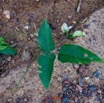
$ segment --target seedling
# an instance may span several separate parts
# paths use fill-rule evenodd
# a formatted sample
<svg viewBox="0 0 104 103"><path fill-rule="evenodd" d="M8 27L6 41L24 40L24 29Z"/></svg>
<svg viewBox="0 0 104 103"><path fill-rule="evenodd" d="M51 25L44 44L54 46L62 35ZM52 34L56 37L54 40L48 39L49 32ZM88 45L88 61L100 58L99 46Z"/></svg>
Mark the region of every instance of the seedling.
<svg viewBox="0 0 104 103"><path fill-rule="evenodd" d="M16 54L16 50L9 45L8 43L4 42L4 40L1 36L0 38L0 54L3 54L8 55L6 54L11 55L15 55Z"/></svg>
<svg viewBox="0 0 104 103"><path fill-rule="evenodd" d="M38 61L39 77L42 83L46 89L48 89L51 79L54 67L54 63L56 56L54 52L55 48L54 42L52 36L52 31L47 21L45 20L44 20L39 30L38 35L38 42L39 46L43 53L39 56ZM86 49L79 45L75 44L64 44L60 49L58 55L58 60L63 63L67 63L68 61L68 63L79 64L88 64L92 62L97 62L104 63L104 60L102 59L97 55L89 50ZM64 24L61 28L64 34L65 32L69 37L73 38L77 36L83 36L84 34L84 33L80 31L76 31L72 34L71 35L69 31L70 29L71 28L67 27L67 24ZM70 35L72 36L69 36Z"/></svg>
<svg viewBox="0 0 104 103"><path fill-rule="evenodd" d="M63 25L61 27L62 32L68 36L68 38L72 39L73 38L83 36L85 36L85 33L79 30L74 32L75 33L70 33L70 29L74 28L72 27L74 26L69 26L65 23L63 23Z"/></svg>

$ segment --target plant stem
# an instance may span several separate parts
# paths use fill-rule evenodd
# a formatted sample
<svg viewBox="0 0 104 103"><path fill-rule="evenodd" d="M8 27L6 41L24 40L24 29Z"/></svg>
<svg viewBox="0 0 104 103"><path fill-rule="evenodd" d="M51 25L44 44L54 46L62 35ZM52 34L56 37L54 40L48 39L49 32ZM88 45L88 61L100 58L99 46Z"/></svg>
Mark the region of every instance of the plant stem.
<svg viewBox="0 0 104 103"><path fill-rule="evenodd" d="M25 78L26 75L31 66L31 65L34 61L35 58L36 60L36 54L40 53L39 52L39 50L38 48L36 53L28 64L26 70L21 78L17 84L15 88L12 93L13 96L17 91L19 87L19 86L24 78Z"/></svg>
<svg viewBox="0 0 104 103"><path fill-rule="evenodd" d="M62 40L60 40L54 44L58 44L68 38L67 37L66 35L64 36L62 36L64 37L60 39Z"/></svg>

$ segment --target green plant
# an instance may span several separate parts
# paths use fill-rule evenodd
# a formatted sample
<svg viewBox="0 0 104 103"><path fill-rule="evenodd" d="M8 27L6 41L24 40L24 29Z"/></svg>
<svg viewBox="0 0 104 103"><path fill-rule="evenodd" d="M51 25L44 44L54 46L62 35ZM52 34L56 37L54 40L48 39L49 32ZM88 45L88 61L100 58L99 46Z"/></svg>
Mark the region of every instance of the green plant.
<svg viewBox="0 0 104 103"><path fill-rule="evenodd" d="M48 89L51 79L54 67L54 61L56 57L54 51L55 47L52 37L52 31L49 25L46 20L44 20L39 30L38 35L38 42L39 46L43 53L39 56L38 61L39 68L38 66L39 72L39 77L42 83L46 89ZM104 61L104 60L102 60L99 56L92 52L76 44L64 44L60 49L58 55L58 60L63 63L70 62L68 63L79 64L87 64L93 62L99 62L103 63ZM66 24L65 25L64 23L65 27L66 28L62 27L63 32L67 34L67 36L71 37L72 38L76 37L77 36L81 36L84 34L80 31L75 32L72 34L69 33L69 29Z"/></svg>
<svg viewBox="0 0 104 103"><path fill-rule="evenodd" d="M1 37L0 38L0 54L2 54L15 55L16 54L16 50L10 46L10 45L3 41L5 40Z"/></svg>

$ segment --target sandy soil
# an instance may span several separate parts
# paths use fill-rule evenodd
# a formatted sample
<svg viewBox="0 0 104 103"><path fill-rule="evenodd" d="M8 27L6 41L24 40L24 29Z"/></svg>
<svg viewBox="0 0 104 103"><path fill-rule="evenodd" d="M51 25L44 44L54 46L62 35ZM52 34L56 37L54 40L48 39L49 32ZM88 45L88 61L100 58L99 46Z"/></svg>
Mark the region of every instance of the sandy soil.
<svg viewBox="0 0 104 103"><path fill-rule="evenodd" d="M103 58L104 58L103 54L104 54L103 44L104 30L104 9L100 9L104 6L104 1L102 0L85 0L82 2L81 9L79 13L75 12L78 4L77 0L71 1L73 0L50 0L52 1L46 0L40 0L38 1L34 0L30 2L29 0L16 0L12 1L8 0L2 0L0 4L0 36L4 37L7 42L12 45L15 44L14 48L15 47L18 53L16 56L10 57L12 56L7 56L1 55L0 58L0 76L1 74L0 81L0 103L41 103L42 99L47 94L49 94L55 96L59 93L62 92L62 80L64 76L64 75L68 75L71 81L79 85L77 82L81 77L81 76L85 77L89 77L89 79L85 82L94 84L98 86L99 90L104 89L104 66L103 64L93 63L84 67L87 68L83 73L77 73L77 69L79 68L79 65L66 64L62 64L56 60L54 68L55 67L52 79L52 82L48 91L46 91L40 82L38 77L37 68L37 58L40 53L36 54L36 57L30 68L28 73L27 73L26 77L22 82L19 87L19 89L13 96L11 92L15 89L16 85L22 76L25 70L26 70L26 66L32 58L34 54L35 54L38 47L37 42L37 36L33 34L38 30L43 18L46 18L50 24L53 30L55 43L56 42L61 38L60 32L61 34L61 32L60 28L63 22L65 22L69 25L74 25L75 30L79 29L83 30L86 34L86 36L78 38L77 38L73 41L67 40L63 41L62 44L67 43L77 43L91 50L96 53ZM80 103L101 103L98 101L94 101L96 97L97 96L91 96L90 98L82 97L82 102ZM97 70L101 70L102 74L101 78L93 78L91 77L92 73ZM3 13L6 9L10 11L10 19L7 19ZM26 58L24 55L24 51L26 51ZM26 26L30 27L28 28L30 29L25 29ZM57 103L61 103L61 101L57 101ZM95 12L95 11L99 9L99 11ZM86 18L87 22L84 21Z"/></svg>

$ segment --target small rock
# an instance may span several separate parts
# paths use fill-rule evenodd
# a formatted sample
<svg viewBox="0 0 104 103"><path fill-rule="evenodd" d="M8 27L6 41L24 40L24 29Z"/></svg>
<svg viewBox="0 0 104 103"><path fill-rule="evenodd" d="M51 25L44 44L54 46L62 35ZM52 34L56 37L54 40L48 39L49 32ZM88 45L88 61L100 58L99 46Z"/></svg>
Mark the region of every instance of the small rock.
<svg viewBox="0 0 104 103"><path fill-rule="evenodd" d="M24 102L27 102L29 100L26 98L24 98Z"/></svg>
<svg viewBox="0 0 104 103"><path fill-rule="evenodd" d="M101 94L103 92L100 90L98 90L97 93Z"/></svg>
<svg viewBox="0 0 104 103"><path fill-rule="evenodd" d="M89 80L91 78L89 77L84 77L85 80Z"/></svg>
<svg viewBox="0 0 104 103"><path fill-rule="evenodd" d="M39 2L39 0L36 0L36 2Z"/></svg>
<svg viewBox="0 0 104 103"><path fill-rule="evenodd" d="M12 97L8 97L10 98L7 98L7 102L12 103L13 102L13 98Z"/></svg>
<svg viewBox="0 0 104 103"><path fill-rule="evenodd" d="M88 88L88 90L93 92L97 91L97 86L95 85L89 85Z"/></svg>
<svg viewBox="0 0 104 103"><path fill-rule="evenodd" d="M78 85L77 86L77 87L80 93L82 93L82 87Z"/></svg>
<svg viewBox="0 0 104 103"><path fill-rule="evenodd" d="M19 96L23 96L24 92L23 89L21 89L17 91L17 93Z"/></svg>
<svg viewBox="0 0 104 103"><path fill-rule="evenodd" d="M83 89L82 91L82 95L86 97L88 97L92 95L92 92L87 89Z"/></svg>
<svg viewBox="0 0 104 103"><path fill-rule="evenodd" d="M73 65L75 69L78 69L79 67L79 65L77 64L75 64Z"/></svg>
<svg viewBox="0 0 104 103"><path fill-rule="evenodd" d="M93 23L96 23L98 21L96 20L92 20Z"/></svg>
<svg viewBox="0 0 104 103"><path fill-rule="evenodd" d="M14 64L15 62L15 60L12 60L11 63Z"/></svg>
<svg viewBox="0 0 104 103"><path fill-rule="evenodd" d="M10 19L10 11L9 10L5 10L4 12L3 10L3 14L7 17L5 18Z"/></svg>
<svg viewBox="0 0 104 103"><path fill-rule="evenodd" d="M67 95L63 95L62 99L62 103L69 103L69 97Z"/></svg>
<svg viewBox="0 0 104 103"><path fill-rule="evenodd" d="M16 99L16 103L24 103L23 99L21 97L17 97Z"/></svg>
<svg viewBox="0 0 104 103"><path fill-rule="evenodd" d="M30 37L33 38L34 36L34 34L30 34Z"/></svg>
<svg viewBox="0 0 104 103"><path fill-rule="evenodd" d="M25 26L24 27L25 30L29 30L30 27L27 25Z"/></svg>
<svg viewBox="0 0 104 103"><path fill-rule="evenodd" d="M100 78L102 74L101 71L97 70L91 74L93 75L91 76L98 78Z"/></svg>
<svg viewBox="0 0 104 103"><path fill-rule="evenodd" d="M21 56L22 61L27 61L31 59L31 54L28 50L24 50Z"/></svg>
<svg viewBox="0 0 104 103"><path fill-rule="evenodd" d="M84 85L84 78L81 78L77 81L79 81L79 85L82 86Z"/></svg>
<svg viewBox="0 0 104 103"><path fill-rule="evenodd" d="M13 58L9 57L6 59L10 62L12 59Z"/></svg>
<svg viewBox="0 0 104 103"><path fill-rule="evenodd" d="M69 21L72 17L72 15L68 15L67 19L68 17Z"/></svg>
<svg viewBox="0 0 104 103"><path fill-rule="evenodd" d="M26 39L29 41L32 39L30 37Z"/></svg>
<svg viewBox="0 0 104 103"><path fill-rule="evenodd" d="M75 23L76 25L76 21L72 21L74 25Z"/></svg>

